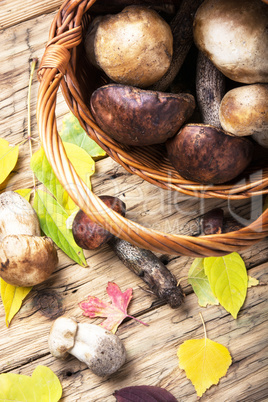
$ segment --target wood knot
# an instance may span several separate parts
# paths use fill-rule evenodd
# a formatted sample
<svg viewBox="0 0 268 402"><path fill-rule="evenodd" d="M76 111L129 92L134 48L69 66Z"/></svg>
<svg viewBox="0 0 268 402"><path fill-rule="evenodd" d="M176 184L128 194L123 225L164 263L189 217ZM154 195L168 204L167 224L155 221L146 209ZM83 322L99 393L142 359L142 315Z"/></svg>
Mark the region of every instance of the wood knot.
<svg viewBox="0 0 268 402"><path fill-rule="evenodd" d="M54 319L64 314L64 309L62 303L62 299L59 295L59 294L54 291L50 291L44 290L46 291L39 291L33 300L34 305L38 310L40 313L49 318Z"/></svg>

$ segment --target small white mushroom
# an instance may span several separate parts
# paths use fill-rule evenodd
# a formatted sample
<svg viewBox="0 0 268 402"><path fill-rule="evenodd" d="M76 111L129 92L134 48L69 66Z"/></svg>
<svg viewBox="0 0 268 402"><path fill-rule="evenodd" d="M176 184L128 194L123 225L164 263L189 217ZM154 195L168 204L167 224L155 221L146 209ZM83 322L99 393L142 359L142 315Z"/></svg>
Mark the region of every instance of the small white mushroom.
<svg viewBox="0 0 268 402"><path fill-rule="evenodd" d="M46 280L53 272L58 262L57 252L53 242L49 237L41 237L40 227L38 218L30 203L17 193L9 191L0 194L0 277L6 282L14 286L29 287L40 283Z"/></svg>
<svg viewBox="0 0 268 402"><path fill-rule="evenodd" d="M49 336L48 344L51 354L55 357L65 359L70 354L74 356L79 360L87 365L95 375L102 377L113 374L124 364L126 357L126 353L124 345L118 336L97 325L86 323L79 323L73 318L63 316L56 319L52 326Z"/></svg>

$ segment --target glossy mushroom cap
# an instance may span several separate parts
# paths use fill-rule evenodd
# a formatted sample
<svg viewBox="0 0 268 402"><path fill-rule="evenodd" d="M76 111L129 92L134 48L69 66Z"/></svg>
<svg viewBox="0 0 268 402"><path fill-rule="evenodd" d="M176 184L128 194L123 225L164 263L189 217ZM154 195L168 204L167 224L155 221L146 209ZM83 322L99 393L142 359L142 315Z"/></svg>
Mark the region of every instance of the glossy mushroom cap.
<svg viewBox="0 0 268 402"><path fill-rule="evenodd" d="M91 101L91 111L98 124L103 131L112 138L123 144L138 146L143 146L162 143L175 134L183 124L192 114L195 108L195 102L194 97L190 94L175 94L144 90L135 87L116 84L111 84L99 88L92 94Z"/></svg>

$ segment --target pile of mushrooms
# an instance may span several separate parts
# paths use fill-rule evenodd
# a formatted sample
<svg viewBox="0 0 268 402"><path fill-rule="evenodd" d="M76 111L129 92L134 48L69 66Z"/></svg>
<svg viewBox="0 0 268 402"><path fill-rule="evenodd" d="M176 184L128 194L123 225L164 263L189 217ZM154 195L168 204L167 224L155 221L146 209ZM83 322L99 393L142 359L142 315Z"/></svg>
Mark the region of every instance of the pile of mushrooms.
<svg viewBox="0 0 268 402"><path fill-rule="evenodd" d="M204 183L218 184L231 181L241 174L251 162L254 144L258 143L263 147L268 147L268 35L267 31L268 9L266 3L257 0L206 0L191 6L191 2L183 1L175 17L168 23L155 11L144 6L128 6L116 15L97 16L92 22L85 39L85 47L88 60L107 76L108 84L99 88L92 94L90 104L91 111L98 125L108 136L122 144L142 147L158 143L165 144L168 156L175 169L187 180ZM176 49L182 50L185 38L181 38L182 43L178 46L178 30L183 36L183 29L176 26L176 22L191 19L193 13L192 40L199 53L196 63L196 93L172 93L172 83L167 80L173 75L175 59L177 64L182 64ZM163 79L171 92L159 92L156 87L161 87ZM201 121L195 120L199 113Z"/></svg>
<svg viewBox="0 0 268 402"><path fill-rule="evenodd" d="M30 203L16 192L8 191L0 194L0 277L6 282L14 286L29 287L36 285L46 280L54 271L58 262L57 252L53 242L49 237L42 237L38 218Z"/></svg>

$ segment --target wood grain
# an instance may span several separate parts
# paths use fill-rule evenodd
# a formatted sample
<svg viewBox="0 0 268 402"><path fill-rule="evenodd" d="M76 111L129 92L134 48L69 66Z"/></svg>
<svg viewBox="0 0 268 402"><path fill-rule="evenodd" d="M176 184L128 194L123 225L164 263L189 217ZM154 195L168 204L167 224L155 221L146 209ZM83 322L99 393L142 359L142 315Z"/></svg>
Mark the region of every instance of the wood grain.
<svg viewBox="0 0 268 402"><path fill-rule="evenodd" d="M203 315L209 338L223 344L229 348L233 362L225 377L221 379L219 384L206 392L201 401L233 402L242 401L264 401L268 393L267 376L268 372L267 329L268 308L267 297L268 243L266 238L257 244L241 253L250 274L260 280L261 285L249 289L247 299L236 321L221 306L199 307L196 297L186 279L193 258L157 254L181 283L186 296L183 305L175 310L161 303L149 292L141 278L137 277L122 264L107 245L98 250L85 252L88 268L82 268L59 250L59 262L56 272L44 283L33 288L9 327L5 327L4 307L0 301L0 373L10 372L30 375L38 364L48 365L58 376L63 385L63 402L83 401L110 402L116 400L112 395L115 390L128 385L157 385L167 388L180 401L196 401L197 397L194 388L183 372L178 368L177 349L187 339L204 337L199 312ZM58 315L74 316L80 321L88 322L77 304L91 294L108 301L105 289L108 281L114 281L124 290L133 287L133 299L130 305L129 313L148 323L148 328L132 320L127 320L119 327L118 334L125 344L128 356L126 363L118 373L107 379L98 379L82 363L71 357L65 361L57 360L49 353L47 340L51 324ZM5 138L12 144L20 143L27 138L27 100L30 60L34 57L41 59L48 36L48 31L56 10L61 2L54 0L46 2L15 1L11 2L1 1L0 27L4 28L0 33L1 40L0 85L0 138ZM199 232L199 218L212 208L221 207L225 212L247 223L255 219L261 210L263 201L260 197L242 201L200 200L154 187L137 176L131 175L109 158L96 162L96 172L92 179L93 190L97 195L105 194L117 196L127 204L127 218L149 227L171 233L178 233L197 236ZM15 170L0 189L1 191L33 187L29 146L26 141L20 148L20 156ZM31 107L33 147L34 151L40 147L35 116L35 111L38 83L35 74L32 89ZM59 92L57 108L58 124L60 129L62 117L69 110ZM101 318L89 322L100 323Z"/></svg>

